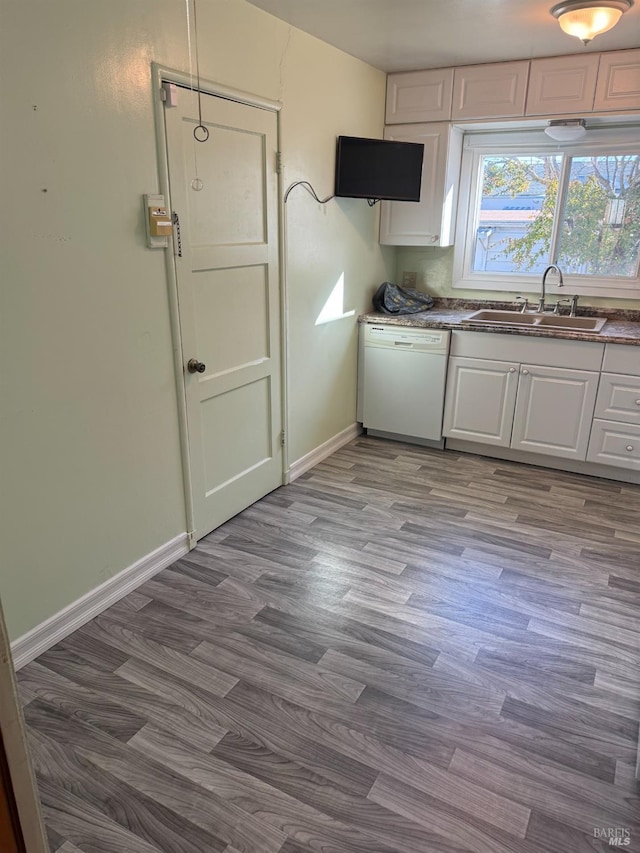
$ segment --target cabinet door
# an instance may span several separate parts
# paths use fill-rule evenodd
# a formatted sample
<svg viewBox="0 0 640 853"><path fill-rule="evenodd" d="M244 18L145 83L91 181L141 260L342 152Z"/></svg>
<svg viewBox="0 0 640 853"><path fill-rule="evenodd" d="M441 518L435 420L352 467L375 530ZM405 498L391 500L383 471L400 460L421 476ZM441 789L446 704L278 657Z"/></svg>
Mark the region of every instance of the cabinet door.
<svg viewBox="0 0 640 853"><path fill-rule="evenodd" d="M509 447L510 441L518 378L518 364L461 357L450 357L447 378L443 435L496 446Z"/></svg>
<svg viewBox="0 0 640 853"><path fill-rule="evenodd" d="M626 109L640 109L640 49L605 53L601 54L594 106L594 111L606 111Z"/></svg>
<svg viewBox="0 0 640 853"><path fill-rule="evenodd" d="M640 426L611 422L604 420L594 419L588 451L587 461L623 468L630 471L640 471Z"/></svg>
<svg viewBox="0 0 640 853"><path fill-rule="evenodd" d="M524 112L529 68L530 63L526 61L520 62L508 62L455 68L452 113L452 120L498 117L524 116Z"/></svg>
<svg viewBox="0 0 640 853"><path fill-rule="evenodd" d="M532 60L529 81L526 110L526 115L558 115L563 113L592 112L598 70L599 58L597 54L581 55Z"/></svg>
<svg viewBox="0 0 640 853"><path fill-rule="evenodd" d="M520 372L511 447L541 454L582 460L586 458L590 429L594 411L599 373L558 368L521 365Z"/></svg>
<svg viewBox="0 0 640 853"><path fill-rule="evenodd" d="M390 126L385 129L385 139L422 143L424 147L420 202L381 202L380 244L411 246L419 245L446 246L453 244L458 186L462 147L462 132L444 123Z"/></svg>
<svg viewBox="0 0 640 853"><path fill-rule="evenodd" d="M451 103L453 83L453 68L389 74L387 79L386 124L394 124L415 122L448 121L451 116Z"/></svg>

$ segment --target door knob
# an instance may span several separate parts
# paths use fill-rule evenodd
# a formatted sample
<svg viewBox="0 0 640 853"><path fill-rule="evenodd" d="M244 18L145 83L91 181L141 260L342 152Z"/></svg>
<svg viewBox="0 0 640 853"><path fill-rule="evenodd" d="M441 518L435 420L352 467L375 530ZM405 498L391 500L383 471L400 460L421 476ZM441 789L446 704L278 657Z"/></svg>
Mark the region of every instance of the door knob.
<svg viewBox="0 0 640 853"><path fill-rule="evenodd" d="M206 369L206 365L194 358L191 358L187 364L187 369L189 373L203 373Z"/></svg>

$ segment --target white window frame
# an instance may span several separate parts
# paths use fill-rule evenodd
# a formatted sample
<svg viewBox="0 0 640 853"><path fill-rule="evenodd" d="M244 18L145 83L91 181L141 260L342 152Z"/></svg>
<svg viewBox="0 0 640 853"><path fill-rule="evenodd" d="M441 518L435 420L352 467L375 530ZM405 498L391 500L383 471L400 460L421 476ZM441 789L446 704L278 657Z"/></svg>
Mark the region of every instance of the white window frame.
<svg viewBox="0 0 640 853"><path fill-rule="evenodd" d="M516 273L474 272L472 267L481 188L480 164L484 155L552 154L565 153L571 156L618 155L640 153L640 128L628 127L605 127L590 129L583 140L569 144L560 144L551 140L541 129L492 132L466 132L464 137L454 254L453 287L476 290L538 293L540 289L540 275L536 273ZM564 276L565 293L622 299L640 299L640 258L634 279L622 276L600 277L568 274Z"/></svg>

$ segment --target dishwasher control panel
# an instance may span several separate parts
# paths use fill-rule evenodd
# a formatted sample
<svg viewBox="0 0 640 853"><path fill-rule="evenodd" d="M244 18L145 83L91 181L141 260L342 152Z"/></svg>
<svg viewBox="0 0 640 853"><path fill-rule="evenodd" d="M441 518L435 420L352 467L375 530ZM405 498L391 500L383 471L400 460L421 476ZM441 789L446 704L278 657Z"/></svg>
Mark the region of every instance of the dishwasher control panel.
<svg viewBox="0 0 640 853"><path fill-rule="evenodd" d="M444 331L395 326L364 325L364 345L397 348L403 348L426 351L447 353L449 345L450 331Z"/></svg>

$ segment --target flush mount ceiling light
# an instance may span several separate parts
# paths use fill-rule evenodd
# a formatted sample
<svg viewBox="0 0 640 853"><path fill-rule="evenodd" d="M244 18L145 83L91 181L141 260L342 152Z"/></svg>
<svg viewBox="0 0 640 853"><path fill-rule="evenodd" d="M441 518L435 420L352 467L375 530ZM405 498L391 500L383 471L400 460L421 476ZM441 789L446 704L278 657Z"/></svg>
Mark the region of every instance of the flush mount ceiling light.
<svg viewBox="0 0 640 853"><path fill-rule="evenodd" d="M586 125L584 119L574 119L572 120L552 120L544 130L545 133L553 139L560 142L572 142L578 140L586 134Z"/></svg>
<svg viewBox="0 0 640 853"><path fill-rule="evenodd" d="M633 0L571 0L557 4L549 12L557 19L563 31L580 39L585 45L598 35L612 29L623 15L633 4Z"/></svg>

